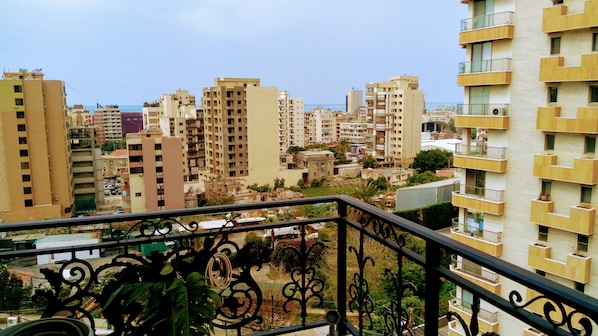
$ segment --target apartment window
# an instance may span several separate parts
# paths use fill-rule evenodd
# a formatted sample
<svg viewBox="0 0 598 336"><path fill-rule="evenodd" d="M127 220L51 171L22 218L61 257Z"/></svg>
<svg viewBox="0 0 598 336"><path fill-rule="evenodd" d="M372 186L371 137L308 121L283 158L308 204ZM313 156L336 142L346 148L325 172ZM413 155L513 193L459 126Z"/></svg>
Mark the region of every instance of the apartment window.
<svg viewBox="0 0 598 336"><path fill-rule="evenodd" d="M17 125L18 131L26 131L26 125L24 124L19 124Z"/></svg>
<svg viewBox="0 0 598 336"><path fill-rule="evenodd" d="M24 187L23 189L23 193L26 194L32 194L32 188L30 187Z"/></svg>
<svg viewBox="0 0 598 336"><path fill-rule="evenodd" d="M31 181L31 176L27 174L26 175L22 175L22 180L23 182L27 182Z"/></svg>
<svg viewBox="0 0 598 336"><path fill-rule="evenodd" d="M536 269L536 274L537 274L544 277L546 276L546 272L538 269Z"/></svg>
<svg viewBox="0 0 598 336"><path fill-rule="evenodd" d="M21 162L21 169L29 169L29 162Z"/></svg>
<svg viewBox="0 0 598 336"><path fill-rule="evenodd" d="M156 151L157 150L161 150L162 149L161 144L157 143L159 144L155 144L154 146Z"/></svg>
<svg viewBox="0 0 598 336"><path fill-rule="evenodd" d="M161 207L165 206L165 200L158 200L157 204L160 208Z"/></svg>
<svg viewBox="0 0 598 336"><path fill-rule="evenodd" d="M27 207L33 207L33 200L24 200L24 206Z"/></svg>
<svg viewBox="0 0 598 336"><path fill-rule="evenodd" d="M545 150L554 150L555 140L555 135L553 134L546 134L545 137Z"/></svg>
<svg viewBox="0 0 598 336"><path fill-rule="evenodd" d="M545 226L540 225L538 228L538 240L543 242L547 242L549 228Z"/></svg>
<svg viewBox="0 0 598 336"><path fill-rule="evenodd" d="M156 157L155 155L155 160L158 162L162 161L162 156L161 155L157 155Z"/></svg>
<svg viewBox="0 0 598 336"><path fill-rule="evenodd" d="M19 106L23 106L24 105L24 101L23 98L15 98L15 105Z"/></svg>
<svg viewBox="0 0 598 336"><path fill-rule="evenodd" d="M595 137L585 137L585 147L584 149L585 153L595 153L596 139Z"/></svg>
<svg viewBox="0 0 598 336"><path fill-rule="evenodd" d="M555 54L560 54L561 41L561 37L554 37L552 38L551 39L551 45L550 54L554 55Z"/></svg>
<svg viewBox="0 0 598 336"><path fill-rule="evenodd" d="M550 198L551 192L551 188L552 182L550 181L542 181L541 197L542 196L543 196L547 198L546 200L549 200Z"/></svg>
<svg viewBox="0 0 598 336"><path fill-rule="evenodd" d="M161 173L163 172L163 168L161 165L160 167L156 167L156 171L157 173Z"/></svg>
<svg viewBox="0 0 598 336"><path fill-rule="evenodd" d="M589 89L590 103L598 103L598 86L590 86Z"/></svg>
<svg viewBox="0 0 598 336"><path fill-rule="evenodd" d="M585 290L585 284L580 282L575 282L575 288L574 286L575 290L576 290L583 293Z"/></svg>
<svg viewBox="0 0 598 336"><path fill-rule="evenodd" d="M549 103L556 103L558 98L558 88L556 87L549 87L548 90L548 99Z"/></svg>
<svg viewBox="0 0 598 336"><path fill-rule="evenodd" d="M24 119L25 117L25 112L23 111L17 111L16 114L16 118L19 119Z"/></svg>
<svg viewBox="0 0 598 336"><path fill-rule="evenodd" d="M591 202L592 187L586 186L581 186L580 201L582 203L590 204Z"/></svg>
<svg viewBox="0 0 598 336"><path fill-rule="evenodd" d="M14 92L17 93L23 92L23 90L22 85L14 85Z"/></svg>
<svg viewBox="0 0 598 336"><path fill-rule="evenodd" d="M19 144L27 144L27 137L20 137L18 138Z"/></svg>
<svg viewBox="0 0 598 336"><path fill-rule="evenodd" d="M142 195L142 193L140 192L136 192L135 195L135 197L141 197Z"/></svg>
<svg viewBox="0 0 598 336"><path fill-rule="evenodd" d="M598 51L598 33L593 33L592 47L592 51Z"/></svg>
<svg viewBox="0 0 598 336"><path fill-rule="evenodd" d="M158 178L156 179L157 183L161 184L164 183L164 179L162 178Z"/></svg>
<svg viewBox="0 0 598 336"><path fill-rule="evenodd" d="M553 4L555 5L559 4L563 4L563 0L553 0Z"/></svg>
<svg viewBox="0 0 598 336"><path fill-rule="evenodd" d="M28 157L28 150L20 150L20 157Z"/></svg>
<svg viewBox="0 0 598 336"><path fill-rule="evenodd" d="M587 253L588 249L589 237L585 235L578 234L577 246L577 250L576 254L585 256Z"/></svg>

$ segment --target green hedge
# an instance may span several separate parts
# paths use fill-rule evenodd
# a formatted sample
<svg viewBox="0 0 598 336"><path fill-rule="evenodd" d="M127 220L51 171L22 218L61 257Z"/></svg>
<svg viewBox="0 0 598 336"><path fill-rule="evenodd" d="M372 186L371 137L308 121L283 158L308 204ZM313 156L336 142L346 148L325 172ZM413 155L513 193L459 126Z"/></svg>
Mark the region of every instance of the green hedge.
<svg viewBox="0 0 598 336"><path fill-rule="evenodd" d="M424 226L433 230L443 229L451 226L451 220L458 216L458 209L453 206L451 202L444 202L417 209L407 210L394 212L394 214Z"/></svg>

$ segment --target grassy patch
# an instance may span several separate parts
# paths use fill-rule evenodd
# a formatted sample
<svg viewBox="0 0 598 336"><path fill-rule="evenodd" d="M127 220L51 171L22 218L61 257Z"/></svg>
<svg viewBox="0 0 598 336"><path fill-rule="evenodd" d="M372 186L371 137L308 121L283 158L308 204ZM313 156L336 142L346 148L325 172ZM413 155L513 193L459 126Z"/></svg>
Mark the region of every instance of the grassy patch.
<svg viewBox="0 0 598 336"><path fill-rule="evenodd" d="M348 186L325 187L311 187L303 189L302 192L308 197L327 196L332 195L343 194L347 194L351 190L352 186L348 185Z"/></svg>

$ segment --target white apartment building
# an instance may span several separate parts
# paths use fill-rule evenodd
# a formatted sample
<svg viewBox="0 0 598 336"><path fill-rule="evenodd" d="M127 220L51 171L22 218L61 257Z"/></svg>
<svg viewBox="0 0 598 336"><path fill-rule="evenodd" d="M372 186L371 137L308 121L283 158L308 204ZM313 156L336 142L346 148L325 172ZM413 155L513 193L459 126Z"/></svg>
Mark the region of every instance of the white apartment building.
<svg viewBox="0 0 598 336"><path fill-rule="evenodd" d="M288 91L280 91L278 94L278 119L279 141L280 153L286 153L289 147L294 146L303 147L305 146L304 131L304 98L291 98Z"/></svg>
<svg viewBox="0 0 598 336"><path fill-rule="evenodd" d="M452 203L459 208L459 217L454 219L451 237L486 252L552 280L592 296L598 296L598 276L595 208L598 197L598 159L595 155L598 128L598 0L460 0L468 9L468 17L462 21L459 42L465 50L465 61L461 63L457 81L464 89L464 103L458 107L455 125L462 130L464 142L455 147L454 165L462 169L460 190L453 193ZM539 295L468 260L458 257L451 270L504 298L514 291L520 293L525 304ZM481 302L479 317L480 332L495 332L501 335L542 335L486 302ZM464 289L458 287L449 309L461 315L467 322L470 318L473 295ZM526 308L544 317L544 300L540 299ZM449 335L465 335L459 323L452 321L449 325ZM579 316L573 319L573 328L579 328ZM484 137L475 137L481 130L485 131Z"/></svg>
<svg viewBox="0 0 598 336"><path fill-rule="evenodd" d="M310 112L305 112L305 145L314 144L328 144L337 141L337 130L335 113L330 109L318 108L314 108L314 110Z"/></svg>

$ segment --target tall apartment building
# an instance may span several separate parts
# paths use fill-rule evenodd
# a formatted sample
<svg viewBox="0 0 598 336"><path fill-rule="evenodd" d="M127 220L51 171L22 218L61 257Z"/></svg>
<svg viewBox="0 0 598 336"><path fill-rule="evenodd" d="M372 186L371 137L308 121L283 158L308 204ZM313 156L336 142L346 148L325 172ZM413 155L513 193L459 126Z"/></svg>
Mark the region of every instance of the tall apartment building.
<svg viewBox="0 0 598 336"><path fill-rule="evenodd" d="M123 200L123 209L127 212L138 212L179 209L185 208L184 189L184 170L187 164L182 155L184 148L183 137L165 137L157 127L151 130L146 130L136 134L129 134L126 139L128 151L129 169L128 173L121 174L124 195Z"/></svg>
<svg viewBox="0 0 598 336"><path fill-rule="evenodd" d="M188 90L178 90L173 94L162 94L160 99L150 104L146 103L142 109L144 129L150 129L159 128L162 132L164 136L179 137L185 139L185 147L183 155L185 155L187 164L185 168L184 177L185 182L197 181L199 178L199 170L203 169L205 165L205 155L203 137L203 116L202 111L197 109L195 96L190 94Z"/></svg>
<svg viewBox="0 0 598 336"><path fill-rule="evenodd" d="M363 91L354 89L353 89L349 91L348 92L346 96L346 107L345 112L347 113L354 114L358 113L359 108L364 105L363 104Z"/></svg>
<svg viewBox="0 0 598 336"><path fill-rule="evenodd" d="M284 153L292 146L305 147L304 136L304 102L303 98L291 98L288 91L280 91L278 95L279 141L280 153Z"/></svg>
<svg viewBox="0 0 598 336"><path fill-rule="evenodd" d="M121 112L118 105L106 105L106 107L99 107L94 109L93 120L93 125L97 127L98 143L103 144L106 142L119 142L123 140Z"/></svg>
<svg viewBox="0 0 598 336"><path fill-rule="evenodd" d="M366 137L368 133L367 123L365 122L353 121L355 122L344 122L340 123L340 134L339 141L345 140L352 144L364 144Z"/></svg>
<svg viewBox="0 0 598 336"><path fill-rule="evenodd" d="M284 178L290 185L302 178L302 170L282 169L279 159L280 154L278 126L279 122L278 113L278 89L274 87L261 87L259 79L245 78L216 78L213 87L203 89L202 106L204 113L204 118L206 169L206 178L243 178L248 185L256 183L260 185L268 183L272 185L274 178Z"/></svg>
<svg viewBox="0 0 598 336"><path fill-rule="evenodd" d="M74 193L75 201L74 199L75 211L79 214L97 211L97 204L104 202L101 150L96 138L96 127L90 126L73 126L69 128Z"/></svg>
<svg viewBox="0 0 598 336"><path fill-rule="evenodd" d="M421 133L422 115L424 111L424 98L423 91L419 90L418 76L395 76L386 81L366 84L366 100L368 131L368 136L366 140L367 154L372 156L385 166L408 167L421 149Z"/></svg>
<svg viewBox="0 0 598 336"><path fill-rule="evenodd" d="M305 144L329 144L337 141L337 128L336 113L329 109L319 108L315 108L310 112L306 112L304 116L305 120Z"/></svg>
<svg viewBox="0 0 598 336"><path fill-rule="evenodd" d="M79 104L75 104L74 106L68 109L68 115L70 119L70 126L92 126L93 122L93 118L88 109L83 107L83 105Z"/></svg>
<svg viewBox="0 0 598 336"><path fill-rule="evenodd" d="M454 220L451 237L564 285L592 296L598 297L598 248L596 238L596 201L598 197L598 158L595 154L598 127L598 0L491 0L461 1L468 6L468 17L462 21L459 43L466 49L466 61L461 63L457 81L464 89L464 103L458 107L455 123L463 132L463 143L456 147L453 164L462 169L461 189L453 194L452 203L459 208L459 217ZM505 298L513 291L520 293L524 302L531 302L538 294L475 264L475 261L457 258L453 271ZM479 316L480 332L493 331L503 335L541 335L486 302L481 302ZM458 288L449 308L468 320L474 298L466 289ZM526 308L543 316L543 299ZM449 324L451 335L464 335L462 328L454 321ZM481 129L485 130L485 137L474 137ZM575 318L573 326L579 328Z"/></svg>
<svg viewBox="0 0 598 336"><path fill-rule="evenodd" d="M4 223L11 222L72 217L74 200L73 179L71 168L71 153L69 144L68 121L64 82L57 80L44 80L41 71L28 72L25 70L17 72L5 72L0 84L0 218Z"/></svg>

